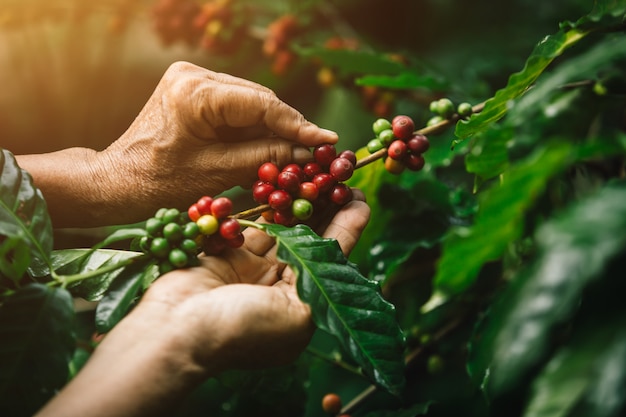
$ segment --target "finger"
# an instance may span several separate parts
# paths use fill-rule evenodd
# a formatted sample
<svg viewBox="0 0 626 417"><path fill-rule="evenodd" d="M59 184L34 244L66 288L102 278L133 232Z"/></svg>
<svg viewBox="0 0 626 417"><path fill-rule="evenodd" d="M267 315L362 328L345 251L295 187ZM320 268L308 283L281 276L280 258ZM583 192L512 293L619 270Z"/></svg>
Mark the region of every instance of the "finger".
<svg viewBox="0 0 626 417"><path fill-rule="evenodd" d="M367 224L370 216L370 207L363 201L353 200L337 212L323 232L323 237L336 239L345 255L348 256L356 244Z"/></svg>
<svg viewBox="0 0 626 417"><path fill-rule="evenodd" d="M283 138L300 143L306 146L313 146L323 143L336 143L338 139L337 133L319 127L305 119L302 114L276 97L273 93L248 88L240 85L221 84L217 86L207 86L202 95L206 104L202 106L203 116L213 127L228 126L238 128L256 126L264 126L277 135Z"/></svg>
<svg viewBox="0 0 626 417"><path fill-rule="evenodd" d="M272 95L276 94L270 89L262 85L252 81L233 76L229 74L224 73L220 73L208 70L207 69L209 79L225 84L229 84L249 88L265 93Z"/></svg>

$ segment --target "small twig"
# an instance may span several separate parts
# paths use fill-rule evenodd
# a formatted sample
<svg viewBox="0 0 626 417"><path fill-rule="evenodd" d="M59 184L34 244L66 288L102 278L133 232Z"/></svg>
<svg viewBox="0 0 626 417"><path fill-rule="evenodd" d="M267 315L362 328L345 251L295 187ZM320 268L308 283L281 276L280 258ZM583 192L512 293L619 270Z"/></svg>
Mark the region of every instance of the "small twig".
<svg viewBox="0 0 626 417"><path fill-rule="evenodd" d="M323 352L315 348L309 346L306 348L306 352L329 363L333 365L341 368L361 377L365 376L362 371L361 368L353 366L349 364L337 357L330 356Z"/></svg>

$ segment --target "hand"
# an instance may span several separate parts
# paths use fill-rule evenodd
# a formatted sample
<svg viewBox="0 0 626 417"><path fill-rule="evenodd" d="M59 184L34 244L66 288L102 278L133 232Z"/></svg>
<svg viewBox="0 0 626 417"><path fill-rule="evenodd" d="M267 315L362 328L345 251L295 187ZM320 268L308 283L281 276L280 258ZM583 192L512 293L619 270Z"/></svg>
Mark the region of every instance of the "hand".
<svg viewBox="0 0 626 417"><path fill-rule="evenodd" d="M136 308L107 335L88 363L70 383L39 413L38 417L62 415L68 417L89 415L93 417L108 416L143 416L170 415L173 406L205 379L227 369L270 367L290 362L305 348L314 330L309 307L301 302L296 293L294 273L276 260L274 241L263 232L248 227L245 247L230 250L219 257L204 257L200 267L170 272L157 280L146 293ZM323 236L337 239L346 256L354 246L369 219L369 207L362 201L353 201L342 208L327 225L316 228ZM362 194L355 191L355 197L362 198Z"/></svg>
<svg viewBox="0 0 626 417"><path fill-rule="evenodd" d="M50 154L17 156L20 166L30 172L46 199L55 227L78 227L131 223L148 219L159 207L175 207L185 209L203 195L215 195L236 186L250 187L256 179L258 166L269 160L279 165L295 162L302 163L313 157L307 148L322 143L335 143L338 139L336 133L322 129L307 121L303 115L277 98L272 91L258 84L228 75L214 72L188 63L180 62L170 66L140 113L126 132L106 149L100 152L83 148L71 148Z"/></svg>
<svg viewBox="0 0 626 417"><path fill-rule="evenodd" d="M276 258L275 241L264 232L250 227L245 232L246 240L243 248L226 250L217 257L210 256L201 258L201 267L175 271L160 278L148 291L143 298L140 307L162 311L167 308L169 317L176 317L179 321L172 325L190 338L188 350L194 353L193 357L202 358L207 346L217 338L221 344L218 350L219 364L224 369L266 367L291 362L307 345L314 329L310 316L310 308L299 299L295 286L295 276L290 267L285 268ZM324 236L336 239L347 256L356 243L369 218L369 207L362 201L353 201L341 209L327 225L315 228ZM215 367L213 354L205 357L203 366ZM355 190L357 198L362 199L362 194Z"/></svg>
<svg viewBox="0 0 626 417"><path fill-rule="evenodd" d="M163 207L182 203L188 206L202 195L213 195L236 186L250 187L257 178L257 168L265 162L272 161L280 166L293 162L306 162L312 158L307 148L322 143L335 143L338 136L334 133L320 128L309 122L297 111L278 99L272 91L258 84L228 75L214 72L188 63L181 62L172 65L167 71L138 117L125 134L102 153L110 174L115 176L119 174L119 183L125 183L127 178L137 178L152 202L160 201Z"/></svg>

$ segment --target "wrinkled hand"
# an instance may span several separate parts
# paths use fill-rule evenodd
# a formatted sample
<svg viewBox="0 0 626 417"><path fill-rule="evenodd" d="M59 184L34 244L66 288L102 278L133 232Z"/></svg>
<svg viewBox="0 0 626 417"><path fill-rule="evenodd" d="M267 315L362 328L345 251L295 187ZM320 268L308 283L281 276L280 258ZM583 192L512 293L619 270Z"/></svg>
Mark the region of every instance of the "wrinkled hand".
<svg viewBox="0 0 626 417"><path fill-rule="evenodd" d="M100 159L105 161L106 171L116 179L116 183L128 186L128 178L138 179L136 193L162 206L184 208L203 195L214 195L237 185L248 187L255 181L258 167L269 160L283 166L293 161L304 162L312 157L307 148L322 143L335 143L338 139L335 133L320 128L306 120L303 115L277 98L272 91L258 84L225 74L213 72L188 63L178 62L169 68L139 115L124 135L101 153Z"/></svg>
<svg viewBox="0 0 626 417"><path fill-rule="evenodd" d="M206 366L215 364L215 357L219 358L219 365L226 369L264 367L285 363L294 359L306 346L314 329L310 316L309 306L301 302L296 292L294 272L277 261L274 240L261 231L249 227L245 232L246 242L243 248L229 250L218 257L205 257L200 267L172 272L161 277L148 291L140 303L140 307L157 310L170 309L168 317L180 319L175 322L181 336L187 338L188 349ZM327 226L322 228L323 236L337 239L346 256L356 243L369 218L369 207L362 201L353 201L341 209ZM206 358L201 355L210 351L205 347L217 345L217 353Z"/></svg>

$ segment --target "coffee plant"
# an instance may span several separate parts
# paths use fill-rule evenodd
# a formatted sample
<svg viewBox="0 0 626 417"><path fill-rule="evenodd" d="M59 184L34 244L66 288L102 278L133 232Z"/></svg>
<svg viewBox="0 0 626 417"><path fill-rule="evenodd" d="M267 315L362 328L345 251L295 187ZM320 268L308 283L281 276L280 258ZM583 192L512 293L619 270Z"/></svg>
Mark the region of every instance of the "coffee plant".
<svg viewBox="0 0 626 417"><path fill-rule="evenodd" d="M255 206L236 213L228 196L200 196L190 207L164 208L140 224L116 228L106 239L90 248L56 249L44 197L7 149L0 153L0 416L32 415L80 369L102 337L132 309L146 289L165 272L196 265L199 253L217 256L227 247L236 249L243 244L243 228L256 227L276 239L279 259L296 271L298 296L310 306L318 331L299 359L289 366L249 372L231 371L203 383L182 405L175 415L370 416L472 416L609 417L626 415L626 332L623 327L626 254L626 1L596 0L584 16L563 21L554 31L538 40L521 69L511 74L494 94L460 89L413 56L362 49L362 40L344 36L313 36L311 27L331 14L317 2L303 2L298 16L278 12L261 16L267 28L259 32L249 2L225 1L158 0L151 9L156 36L167 45L180 41L220 55L256 41L275 74L286 75L299 62L308 62L322 88L337 85L356 89L370 116L366 132L352 151L326 144L311 149L315 160L303 166L263 164L249 193ZM336 241L319 237L309 225L352 199L351 187L362 189L372 210L371 221L349 259L343 255ZM73 299L97 302L95 310L75 312Z"/></svg>

